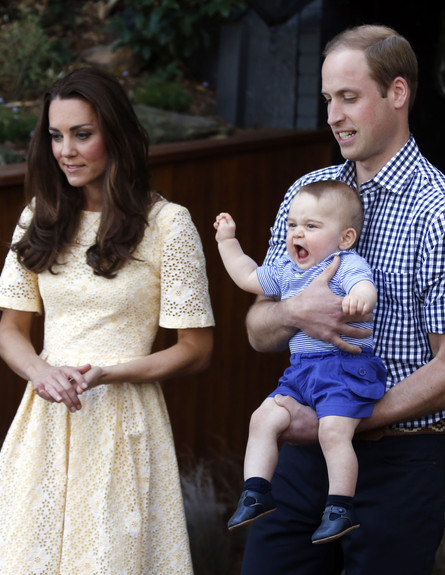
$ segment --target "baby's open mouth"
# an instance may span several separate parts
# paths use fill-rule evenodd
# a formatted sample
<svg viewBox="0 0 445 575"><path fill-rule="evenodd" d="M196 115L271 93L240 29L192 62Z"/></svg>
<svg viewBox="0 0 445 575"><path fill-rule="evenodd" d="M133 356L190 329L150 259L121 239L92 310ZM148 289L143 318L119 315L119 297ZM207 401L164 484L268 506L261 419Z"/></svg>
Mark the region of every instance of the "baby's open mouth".
<svg viewBox="0 0 445 575"><path fill-rule="evenodd" d="M299 259L303 259L307 257L309 254L307 250L301 246L297 245L296 248L297 255Z"/></svg>

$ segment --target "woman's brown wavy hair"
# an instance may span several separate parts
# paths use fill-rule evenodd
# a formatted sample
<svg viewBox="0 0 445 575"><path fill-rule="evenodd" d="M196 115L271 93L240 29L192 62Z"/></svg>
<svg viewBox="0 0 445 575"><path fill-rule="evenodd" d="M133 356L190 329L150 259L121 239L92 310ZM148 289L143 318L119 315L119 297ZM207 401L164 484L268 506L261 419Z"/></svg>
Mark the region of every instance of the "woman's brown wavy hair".
<svg viewBox="0 0 445 575"><path fill-rule="evenodd" d="M12 246L22 264L36 274L46 270L52 271L60 255L73 240L79 225L81 211L84 207L84 197L81 189L73 187L69 184L52 153L48 114L51 102L55 99L80 99L89 103L95 112L105 143L108 158L104 177L102 214L95 244L87 250L87 262L97 275L112 279L127 261L133 258L133 253L143 237L149 211L152 204L152 196L149 190L148 136L138 120L131 104L122 87L116 79L100 69L88 67L77 69L55 83L44 96L42 109L30 144L25 181L25 192L28 203L33 199L35 203L33 218L22 239Z"/></svg>

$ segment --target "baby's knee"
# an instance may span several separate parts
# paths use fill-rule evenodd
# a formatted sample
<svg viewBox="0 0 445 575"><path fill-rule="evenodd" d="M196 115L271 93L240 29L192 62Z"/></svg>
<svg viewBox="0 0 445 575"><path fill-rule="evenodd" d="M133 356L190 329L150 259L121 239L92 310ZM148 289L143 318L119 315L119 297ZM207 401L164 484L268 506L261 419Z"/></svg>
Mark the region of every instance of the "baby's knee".
<svg viewBox="0 0 445 575"><path fill-rule="evenodd" d="M322 445L331 445L342 444L351 441L354 427L356 424L346 418L328 417L322 417L319 422L319 440Z"/></svg>
<svg viewBox="0 0 445 575"><path fill-rule="evenodd" d="M253 433L257 432L261 433L268 429L272 431L282 431L289 425L290 419L288 411L284 408L275 403L274 398L268 398L252 413L248 432Z"/></svg>

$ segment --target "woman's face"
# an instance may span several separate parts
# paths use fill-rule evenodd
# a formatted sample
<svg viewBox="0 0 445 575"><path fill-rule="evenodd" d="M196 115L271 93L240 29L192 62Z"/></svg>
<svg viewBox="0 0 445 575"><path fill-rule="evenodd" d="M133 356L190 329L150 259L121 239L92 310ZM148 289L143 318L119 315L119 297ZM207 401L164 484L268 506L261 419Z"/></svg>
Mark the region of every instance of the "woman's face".
<svg viewBox="0 0 445 575"><path fill-rule="evenodd" d="M86 202L86 209L101 210L103 184L108 155L102 133L99 128L96 116L90 104L82 99L61 99L57 98L50 103L49 110L49 132L51 137L53 154L71 186L82 189Z"/></svg>

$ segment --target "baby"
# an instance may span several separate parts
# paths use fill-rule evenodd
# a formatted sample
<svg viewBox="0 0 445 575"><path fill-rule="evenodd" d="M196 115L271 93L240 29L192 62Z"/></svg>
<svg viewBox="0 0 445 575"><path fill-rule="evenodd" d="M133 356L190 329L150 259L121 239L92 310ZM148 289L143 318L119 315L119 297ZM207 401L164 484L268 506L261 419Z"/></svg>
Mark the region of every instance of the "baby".
<svg viewBox="0 0 445 575"><path fill-rule="evenodd" d="M363 349L359 354L344 353L330 343L308 337L304 332L298 331L290 340L291 364L284 373L277 388L252 415L244 465L244 488L236 510L228 523L229 529L248 523L276 509L270 484L278 459L278 437L290 424L290 413L274 401L275 394L289 395L315 410L319 419L319 440L326 462L329 481L329 491L321 523L311 538L313 543L329 542L360 526L352 507L358 472L358 462L351 442L361 418L370 416L375 403L385 392L386 369L380 359L374 356L372 336L358 340L343 338ZM235 223L228 213L219 213L214 224L219 251L227 271L235 283L246 292L285 299L301 291L339 255L341 259L339 267L329 284L332 291L342 297L343 313L350 315L366 315L374 309L377 297L370 267L353 249L363 225L363 211L360 198L356 191L339 180L312 182L301 187L290 205L286 240L287 254L272 265L259 267L242 249L235 235ZM355 325L370 328L372 323L364 322Z"/></svg>

